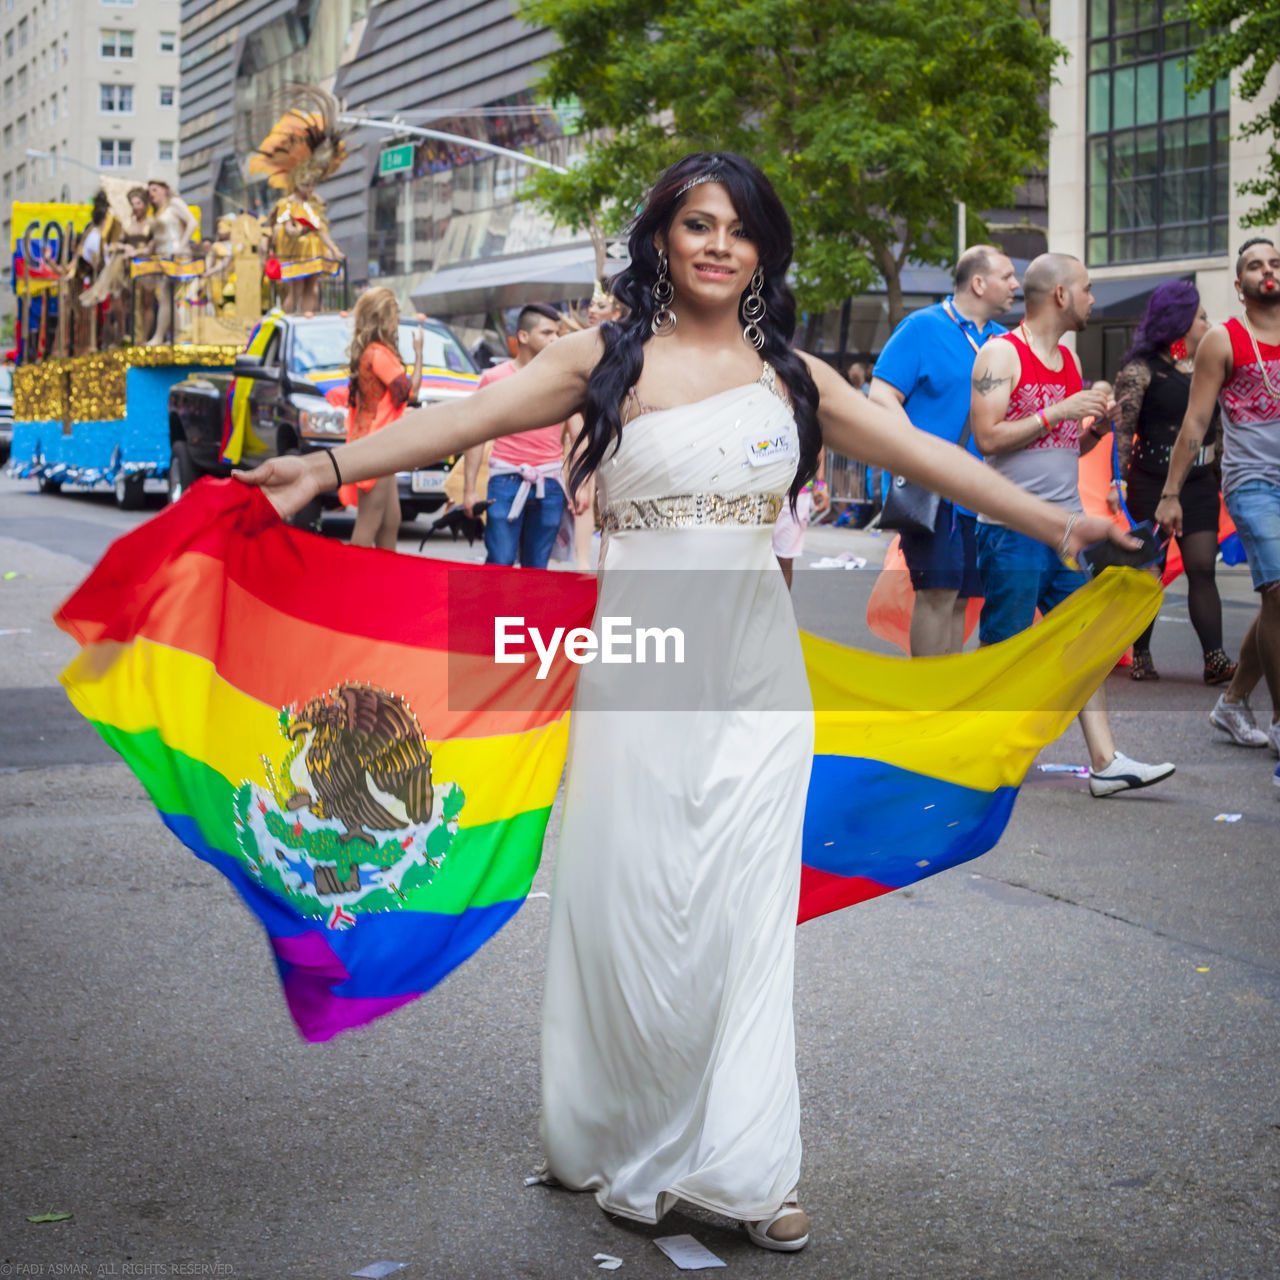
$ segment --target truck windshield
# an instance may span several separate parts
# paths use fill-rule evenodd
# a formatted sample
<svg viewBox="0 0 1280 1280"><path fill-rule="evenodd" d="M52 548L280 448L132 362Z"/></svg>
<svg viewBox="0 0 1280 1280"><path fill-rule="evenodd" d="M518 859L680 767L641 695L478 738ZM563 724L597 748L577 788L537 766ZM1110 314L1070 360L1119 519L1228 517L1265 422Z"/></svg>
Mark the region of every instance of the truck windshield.
<svg viewBox="0 0 1280 1280"><path fill-rule="evenodd" d="M350 318L333 316L297 324L294 330L290 364L291 371L303 375L321 370L332 370L348 367L352 329ZM413 360L413 336L415 329L421 327L425 335L423 355L424 366L468 373L476 372L469 356L447 329L431 323L416 325L410 322L402 322L399 328L401 358L412 372Z"/></svg>

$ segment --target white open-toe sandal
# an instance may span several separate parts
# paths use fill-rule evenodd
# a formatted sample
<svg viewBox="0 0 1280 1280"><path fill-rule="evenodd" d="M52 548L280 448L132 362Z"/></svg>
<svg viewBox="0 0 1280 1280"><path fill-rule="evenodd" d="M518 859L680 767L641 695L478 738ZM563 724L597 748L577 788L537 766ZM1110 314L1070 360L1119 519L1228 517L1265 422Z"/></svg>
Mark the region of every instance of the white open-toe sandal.
<svg viewBox="0 0 1280 1280"><path fill-rule="evenodd" d="M757 1221L745 1221L744 1226L752 1243L766 1250L788 1252L802 1250L809 1242L809 1219L797 1203L787 1203L770 1218ZM802 1234L777 1236L770 1234L773 1228L784 1223L786 1219L796 1217L804 1220ZM801 1223L795 1223L791 1230L800 1227Z"/></svg>

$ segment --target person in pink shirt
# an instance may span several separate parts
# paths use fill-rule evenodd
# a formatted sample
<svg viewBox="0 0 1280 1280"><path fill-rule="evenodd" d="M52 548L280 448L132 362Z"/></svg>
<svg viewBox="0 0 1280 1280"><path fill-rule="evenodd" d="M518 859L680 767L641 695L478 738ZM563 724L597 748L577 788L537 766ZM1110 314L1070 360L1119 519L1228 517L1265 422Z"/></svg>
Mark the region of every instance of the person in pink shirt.
<svg viewBox="0 0 1280 1280"><path fill-rule="evenodd" d="M563 423L558 423L498 439L490 452L485 532L486 564L514 565L518 556L521 566L546 569L567 503L563 482ZM515 373L558 338L561 316L552 306L533 302L520 311L517 323L517 349L514 358L489 368L482 375L478 389ZM465 453L463 506L470 517L477 501L476 485L485 447L479 445Z"/></svg>

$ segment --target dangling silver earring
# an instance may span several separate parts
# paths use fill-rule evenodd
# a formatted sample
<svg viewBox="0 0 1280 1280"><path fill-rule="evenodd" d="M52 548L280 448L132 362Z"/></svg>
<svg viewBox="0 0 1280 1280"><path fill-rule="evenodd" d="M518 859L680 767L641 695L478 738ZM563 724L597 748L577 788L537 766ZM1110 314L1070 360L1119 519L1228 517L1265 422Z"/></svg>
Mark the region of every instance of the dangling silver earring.
<svg viewBox="0 0 1280 1280"><path fill-rule="evenodd" d="M766 304L762 294L764 276L762 268L758 266L750 281L750 291L741 303L741 315L746 322L743 332L744 339L758 351L762 350L765 344L765 336L759 324L766 316Z"/></svg>
<svg viewBox="0 0 1280 1280"><path fill-rule="evenodd" d="M659 271L657 279L652 287L651 294L655 308L655 313L651 322L651 328L654 335L663 335L674 331L677 325L677 317L671 310L669 305L674 297L674 287L669 277L668 259L664 251L659 251Z"/></svg>

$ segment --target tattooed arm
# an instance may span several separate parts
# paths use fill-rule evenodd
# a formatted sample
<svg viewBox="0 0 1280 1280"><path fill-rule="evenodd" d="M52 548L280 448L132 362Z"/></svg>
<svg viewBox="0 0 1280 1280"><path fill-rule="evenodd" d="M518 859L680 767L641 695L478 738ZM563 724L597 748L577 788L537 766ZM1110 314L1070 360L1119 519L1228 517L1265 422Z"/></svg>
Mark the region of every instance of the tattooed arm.
<svg viewBox="0 0 1280 1280"><path fill-rule="evenodd" d="M1040 414L1032 414L1009 421L1006 417L1013 390L1017 384L1021 369L1018 353L1012 343L994 340L983 346L974 365L971 395L971 419L973 436L980 450L988 456L1015 452L1048 433L1048 429L1063 421L1106 414L1110 405L1109 390L1083 390L1049 407Z"/></svg>
<svg viewBox="0 0 1280 1280"><path fill-rule="evenodd" d="M1017 450L1044 433L1042 421L1035 416L1021 418L1011 422L1006 420L1010 400L1020 373L1020 363L1017 351L1010 342L994 341L984 345L978 354L972 374L970 418L973 438L981 452L988 456Z"/></svg>
<svg viewBox="0 0 1280 1280"><path fill-rule="evenodd" d="M1115 422L1115 435L1119 458L1118 475L1121 480L1127 477L1141 406L1151 379L1150 369L1144 361L1133 361L1122 369L1117 376L1115 394L1119 407Z"/></svg>

